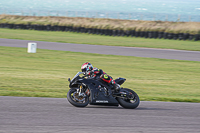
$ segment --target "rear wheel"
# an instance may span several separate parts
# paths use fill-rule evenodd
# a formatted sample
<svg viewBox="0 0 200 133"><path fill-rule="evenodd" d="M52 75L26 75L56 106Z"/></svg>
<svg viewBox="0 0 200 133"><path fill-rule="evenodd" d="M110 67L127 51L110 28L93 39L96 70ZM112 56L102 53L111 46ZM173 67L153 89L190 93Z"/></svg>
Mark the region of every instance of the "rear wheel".
<svg viewBox="0 0 200 133"><path fill-rule="evenodd" d="M132 97L131 99L120 98L118 97L117 99L121 106L125 108L133 109L137 108L140 102L139 96L132 90L130 89L124 88L124 90L129 91L127 92L131 93Z"/></svg>
<svg viewBox="0 0 200 133"><path fill-rule="evenodd" d="M78 94L77 89L70 89L67 94L67 98L69 102L73 105L77 107L84 107L88 105L89 103L89 97L86 95L82 96L84 95L79 96L79 92Z"/></svg>

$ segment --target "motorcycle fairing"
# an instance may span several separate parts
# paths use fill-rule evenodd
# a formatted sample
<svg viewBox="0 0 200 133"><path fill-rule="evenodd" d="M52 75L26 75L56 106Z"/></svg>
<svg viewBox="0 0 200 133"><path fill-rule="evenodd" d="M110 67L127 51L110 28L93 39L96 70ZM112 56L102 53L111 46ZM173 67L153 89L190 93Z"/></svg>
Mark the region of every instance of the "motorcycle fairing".
<svg viewBox="0 0 200 133"><path fill-rule="evenodd" d="M104 85L100 82L96 80L92 79L79 79L79 83L80 82L86 85L87 85L88 89L89 87L90 93L90 104L93 105L102 105L117 106L119 105L118 101L110 94L112 94L111 89ZM107 89L108 91L104 90Z"/></svg>

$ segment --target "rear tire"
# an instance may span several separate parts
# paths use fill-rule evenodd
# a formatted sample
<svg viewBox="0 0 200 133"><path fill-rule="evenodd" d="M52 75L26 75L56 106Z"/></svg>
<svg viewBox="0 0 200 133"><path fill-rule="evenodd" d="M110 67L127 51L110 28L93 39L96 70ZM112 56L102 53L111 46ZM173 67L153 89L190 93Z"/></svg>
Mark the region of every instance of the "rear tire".
<svg viewBox="0 0 200 133"><path fill-rule="evenodd" d="M133 103L130 101L132 100L122 99L118 97L117 99L120 105L125 108L129 109L133 109L137 108L140 102L139 96L132 90L130 89L124 88L124 90L131 92L134 96Z"/></svg>
<svg viewBox="0 0 200 133"><path fill-rule="evenodd" d="M75 89L70 89L67 94L67 98L70 103L74 106L79 107L86 107L89 103L89 97L87 96L86 95L85 100L83 97L84 101L82 102L80 102L76 100L78 98L75 99L73 94L76 93L77 90Z"/></svg>

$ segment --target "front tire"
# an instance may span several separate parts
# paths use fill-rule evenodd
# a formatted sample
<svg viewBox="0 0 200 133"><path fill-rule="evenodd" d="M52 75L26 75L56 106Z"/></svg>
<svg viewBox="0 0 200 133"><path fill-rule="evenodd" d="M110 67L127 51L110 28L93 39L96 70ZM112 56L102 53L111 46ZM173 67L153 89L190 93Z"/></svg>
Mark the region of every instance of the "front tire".
<svg viewBox="0 0 200 133"><path fill-rule="evenodd" d="M70 103L74 106L79 107L86 107L89 103L89 97L88 96L84 97L79 97L76 89L70 89L67 94L67 98Z"/></svg>
<svg viewBox="0 0 200 133"><path fill-rule="evenodd" d="M139 96L132 90L130 89L125 88L123 89L132 93L134 97L134 99L123 99L118 97L117 99L121 106L128 109L133 109L137 108L140 102Z"/></svg>

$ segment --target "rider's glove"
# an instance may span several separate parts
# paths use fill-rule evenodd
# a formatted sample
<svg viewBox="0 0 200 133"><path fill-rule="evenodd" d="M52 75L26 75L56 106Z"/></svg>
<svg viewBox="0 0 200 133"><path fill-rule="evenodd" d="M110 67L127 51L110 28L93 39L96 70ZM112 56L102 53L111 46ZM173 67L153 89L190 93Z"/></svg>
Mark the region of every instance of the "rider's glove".
<svg viewBox="0 0 200 133"><path fill-rule="evenodd" d="M103 79L104 74L102 74L101 73L100 78Z"/></svg>
<svg viewBox="0 0 200 133"><path fill-rule="evenodd" d="M89 76L90 72L85 72L85 75L88 76Z"/></svg>
<svg viewBox="0 0 200 133"><path fill-rule="evenodd" d="M92 75L93 71L89 71L85 73L87 76L88 76Z"/></svg>

